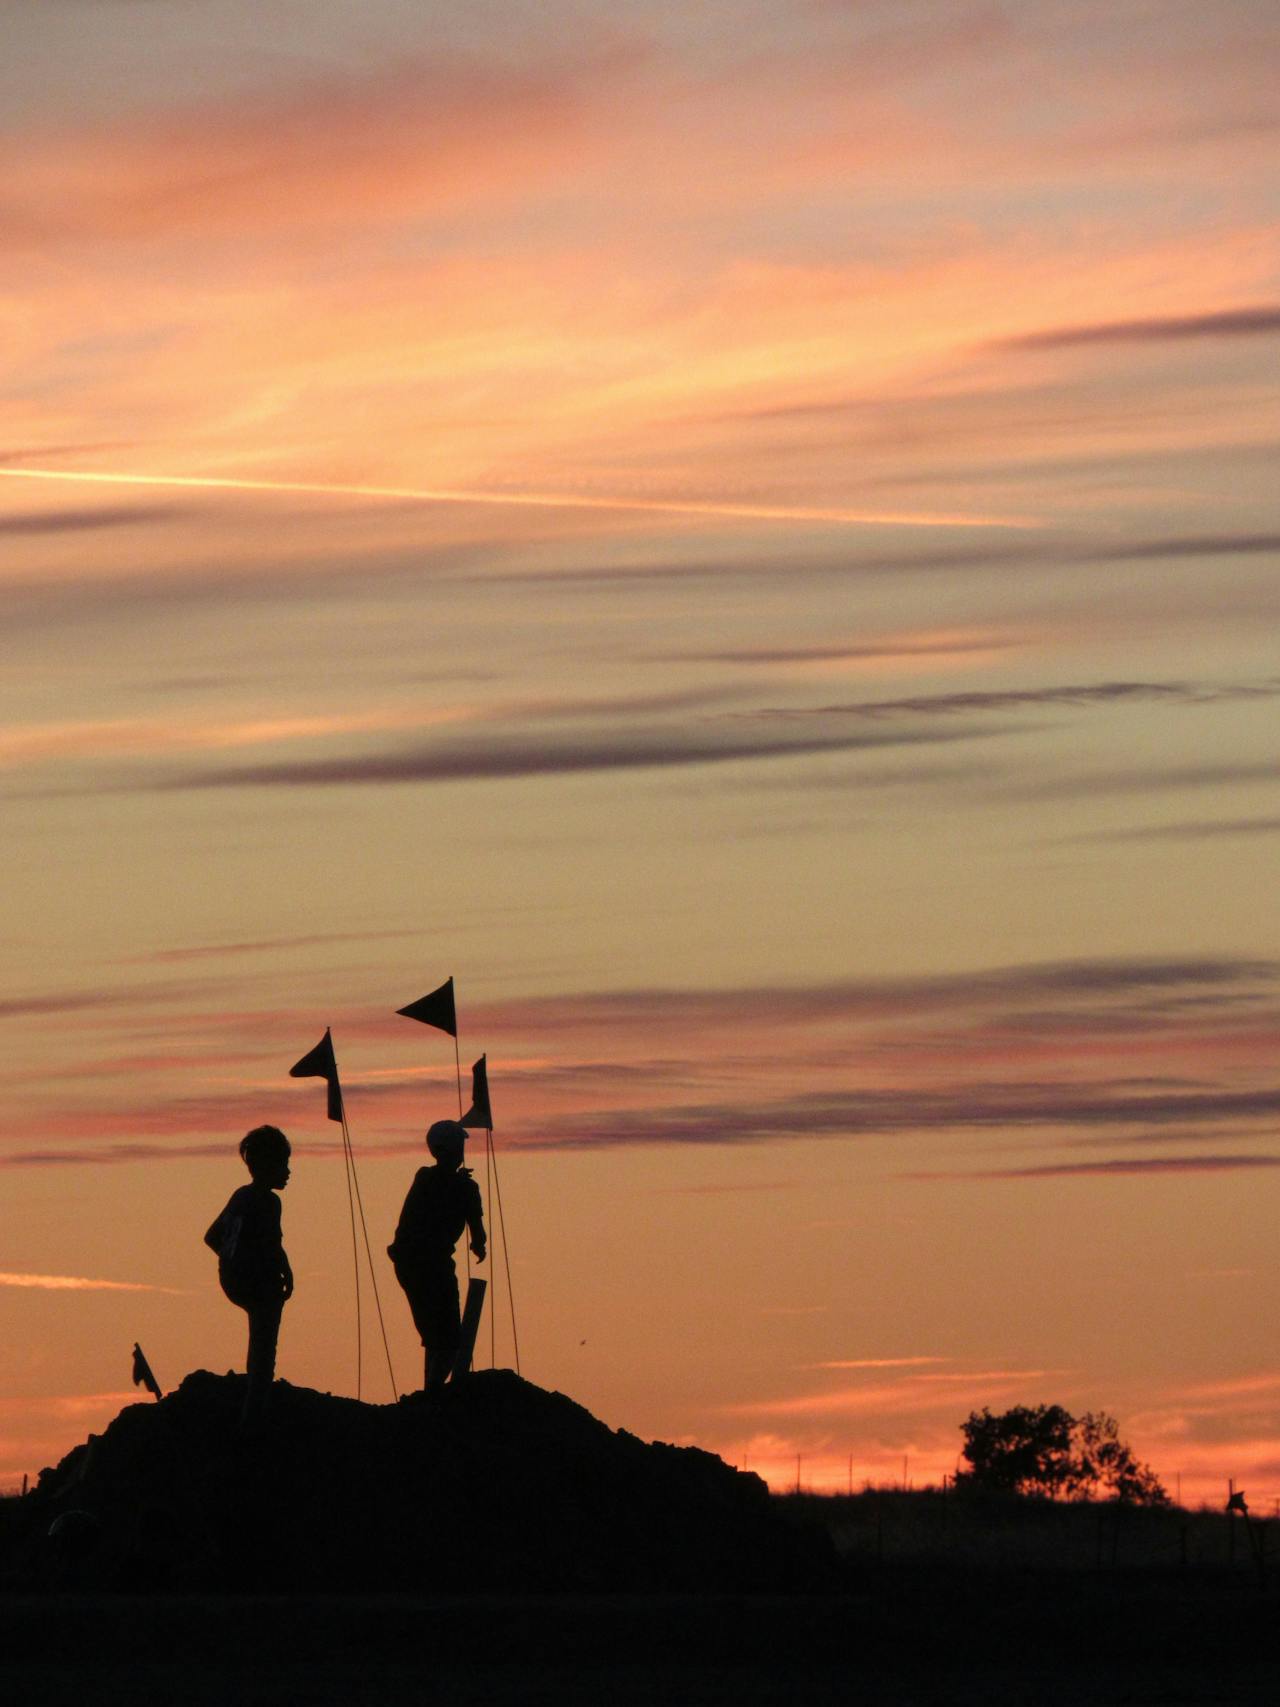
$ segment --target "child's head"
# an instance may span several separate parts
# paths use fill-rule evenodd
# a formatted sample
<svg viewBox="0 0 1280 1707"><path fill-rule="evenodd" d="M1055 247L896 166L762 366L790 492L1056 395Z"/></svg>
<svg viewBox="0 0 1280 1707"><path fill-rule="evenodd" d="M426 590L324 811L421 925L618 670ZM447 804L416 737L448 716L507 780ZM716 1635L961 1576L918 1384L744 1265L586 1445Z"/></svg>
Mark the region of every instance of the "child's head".
<svg viewBox="0 0 1280 1707"><path fill-rule="evenodd" d="M263 1125L252 1130L241 1140L239 1152L255 1182L278 1190L288 1182L291 1147L286 1135L274 1125Z"/></svg>
<svg viewBox="0 0 1280 1707"><path fill-rule="evenodd" d="M427 1130L426 1143L429 1151L438 1163L446 1167L458 1168L462 1164L468 1132L458 1121L445 1119L436 1122Z"/></svg>

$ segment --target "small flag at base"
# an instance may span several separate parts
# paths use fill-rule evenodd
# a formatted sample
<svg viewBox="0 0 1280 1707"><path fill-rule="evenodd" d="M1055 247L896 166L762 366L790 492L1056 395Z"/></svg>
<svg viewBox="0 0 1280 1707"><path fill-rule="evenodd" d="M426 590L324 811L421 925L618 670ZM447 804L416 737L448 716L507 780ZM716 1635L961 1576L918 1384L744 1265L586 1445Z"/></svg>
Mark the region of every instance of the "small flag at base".
<svg viewBox="0 0 1280 1707"><path fill-rule="evenodd" d="M289 1069L290 1076L299 1078L316 1076L326 1078L328 1087L327 1106L327 1117L333 1121L342 1121L342 1096L330 1031L327 1027L324 1039Z"/></svg>
<svg viewBox="0 0 1280 1707"><path fill-rule="evenodd" d="M451 1370L451 1380L456 1381L470 1372L487 1286L486 1280L477 1276L469 1279L466 1299L461 1320L459 1344Z"/></svg>
<svg viewBox="0 0 1280 1707"><path fill-rule="evenodd" d="M493 1124L490 1106L487 1079L487 1056L483 1055L472 1066L472 1104L459 1123L468 1129L479 1128L492 1129Z"/></svg>
<svg viewBox="0 0 1280 1707"><path fill-rule="evenodd" d="M457 1031L453 977L425 996L396 1011L401 1015L442 1030L456 1039Z"/></svg>
<svg viewBox="0 0 1280 1707"><path fill-rule="evenodd" d="M139 1344L135 1342L133 1349L132 1381L135 1386L144 1386L158 1401L162 1396L161 1389Z"/></svg>

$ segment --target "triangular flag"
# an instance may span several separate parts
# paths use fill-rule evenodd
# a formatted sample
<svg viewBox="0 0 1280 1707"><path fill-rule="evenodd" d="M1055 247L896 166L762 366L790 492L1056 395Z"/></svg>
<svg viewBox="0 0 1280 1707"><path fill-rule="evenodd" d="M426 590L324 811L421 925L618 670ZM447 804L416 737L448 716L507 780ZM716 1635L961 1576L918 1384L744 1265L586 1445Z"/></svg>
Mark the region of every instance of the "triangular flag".
<svg viewBox="0 0 1280 1707"><path fill-rule="evenodd" d="M401 1015L439 1029L456 1038L457 1030L453 980L452 976L439 987L422 998L396 1011Z"/></svg>
<svg viewBox="0 0 1280 1707"><path fill-rule="evenodd" d="M290 1076L299 1078L316 1076L325 1078L328 1084L327 1115L330 1120L342 1121L342 1096L330 1031L327 1027L324 1039L289 1069Z"/></svg>
<svg viewBox="0 0 1280 1707"><path fill-rule="evenodd" d="M472 1066L472 1105L458 1123L467 1128L484 1128L492 1130L493 1124L488 1093L486 1056L482 1055Z"/></svg>

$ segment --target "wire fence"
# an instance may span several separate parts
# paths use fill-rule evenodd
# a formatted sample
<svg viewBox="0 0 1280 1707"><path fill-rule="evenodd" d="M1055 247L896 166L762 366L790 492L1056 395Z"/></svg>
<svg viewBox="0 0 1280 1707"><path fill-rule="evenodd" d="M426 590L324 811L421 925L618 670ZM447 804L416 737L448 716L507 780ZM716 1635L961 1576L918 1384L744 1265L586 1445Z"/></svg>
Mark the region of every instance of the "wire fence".
<svg viewBox="0 0 1280 1707"><path fill-rule="evenodd" d="M1138 1507L1113 1501L1059 1500L985 1494L951 1485L907 1491L901 1485L866 1487L850 1495L799 1490L774 1494L777 1509L800 1520L822 1523L840 1553L851 1562L951 1562L998 1570L1018 1566L1058 1570L1207 1570L1232 1572L1265 1585L1280 1580L1280 1518L1237 1508Z"/></svg>

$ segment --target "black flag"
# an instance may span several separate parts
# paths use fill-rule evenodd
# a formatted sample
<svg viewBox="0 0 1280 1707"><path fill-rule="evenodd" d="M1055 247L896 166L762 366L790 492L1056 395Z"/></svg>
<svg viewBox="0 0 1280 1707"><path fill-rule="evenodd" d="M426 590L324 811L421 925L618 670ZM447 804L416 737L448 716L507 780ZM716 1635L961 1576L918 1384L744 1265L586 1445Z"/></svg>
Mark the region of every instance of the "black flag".
<svg viewBox="0 0 1280 1707"><path fill-rule="evenodd" d="M457 1031L453 978L449 977L440 987L414 1002L396 1011L401 1015L442 1030L456 1039Z"/></svg>
<svg viewBox="0 0 1280 1707"><path fill-rule="evenodd" d="M472 1066L472 1105L458 1123L467 1128L485 1128L492 1130L493 1125L487 1081L487 1056L483 1055Z"/></svg>
<svg viewBox="0 0 1280 1707"><path fill-rule="evenodd" d="M316 1076L325 1078L328 1084L327 1115L330 1120L342 1121L342 1097L330 1031L327 1027L324 1037L319 1044L291 1067L289 1071L291 1077L307 1077Z"/></svg>

